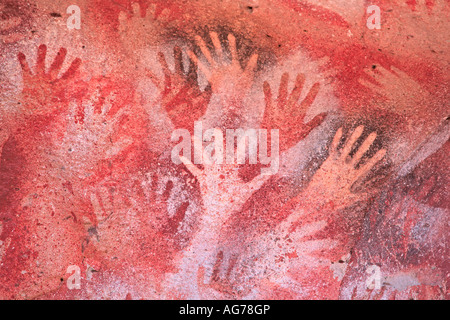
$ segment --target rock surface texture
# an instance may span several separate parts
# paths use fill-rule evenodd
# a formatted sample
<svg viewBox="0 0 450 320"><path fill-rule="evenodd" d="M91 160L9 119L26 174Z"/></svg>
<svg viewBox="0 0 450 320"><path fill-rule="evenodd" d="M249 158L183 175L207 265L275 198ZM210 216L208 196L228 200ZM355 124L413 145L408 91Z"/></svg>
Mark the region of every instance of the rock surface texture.
<svg viewBox="0 0 450 320"><path fill-rule="evenodd" d="M0 299L448 299L449 275L448 248L450 198L449 194L450 108L449 104L450 10L449 0L207 0L187 1L165 0L76 0L0 0Z"/></svg>

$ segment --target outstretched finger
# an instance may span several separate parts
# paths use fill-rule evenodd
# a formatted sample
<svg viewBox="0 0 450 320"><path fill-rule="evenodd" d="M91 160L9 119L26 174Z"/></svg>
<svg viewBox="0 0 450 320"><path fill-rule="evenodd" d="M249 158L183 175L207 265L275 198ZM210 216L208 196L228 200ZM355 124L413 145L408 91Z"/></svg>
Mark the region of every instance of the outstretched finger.
<svg viewBox="0 0 450 320"><path fill-rule="evenodd" d="M387 86L395 82L398 77L391 71L381 66L380 65L377 69L377 73L373 72L372 76L378 83L384 86Z"/></svg>
<svg viewBox="0 0 450 320"><path fill-rule="evenodd" d="M235 65L239 65L239 60L236 47L236 39L233 34L228 34L228 37L229 47L232 59L232 64Z"/></svg>
<svg viewBox="0 0 450 320"><path fill-rule="evenodd" d="M115 124L119 124L126 120L127 117L130 112L130 108L119 106L121 107L117 107L117 105L114 105L112 97L107 98L109 99L108 104L109 104L108 117L112 118Z"/></svg>
<svg viewBox="0 0 450 320"><path fill-rule="evenodd" d="M188 72L187 77L192 83L193 85L197 85L198 75L197 70L198 72L198 67L196 63L195 64L189 56L189 68Z"/></svg>
<svg viewBox="0 0 450 320"><path fill-rule="evenodd" d="M288 94L288 87L289 75L287 72L282 75L279 87L278 94L278 102L280 102L283 104L284 104L287 98Z"/></svg>
<svg viewBox="0 0 450 320"><path fill-rule="evenodd" d="M196 42L200 49L203 54L210 65L212 66L214 65L214 61L208 48L206 44L202 38L201 37L197 35L195 38Z"/></svg>
<svg viewBox="0 0 450 320"><path fill-rule="evenodd" d="M116 111L114 115L113 115L111 111L113 109L114 101L115 103L115 99L114 94L110 93L105 96L102 96L101 101L102 102L100 106L100 114L104 117L106 118L108 116L113 118L118 117L114 119L118 119L119 115L123 113L124 112L124 108L115 109Z"/></svg>
<svg viewBox="0 0 450 320"><path fill-rule="evenodd" d="M45 61L47 50L47 46L43 44L39 46L38 50L36 67L35 68L36 74L43 75L45 74Z"/></svg>
<svg viewBox="0 0 450 320"><path fill-rule="evenodd" d="M386 149L381 149L365 164L358 170L358 176L360 176L360 177L364 176L381 160L386 154Z"/></svg>
<svg viewBox="0 0 450 320"><path fill-rule="evenodd" d="M375 140L377 136L376 132L372 132L366 139L362 144L352 159L352 164L355 165L359 162L362 157L369 149Z"/></svg>
<svg viewBox="0 0 450 320"><path fill-rule="evenodd" d="M146 16L147 18L151 18L153 19L156 15L156 4L150 4L146 10Z"/></svg>
<svg viewBox="0 0 450 320"><path fill-rule="evenodd" d="M295 105L298 101L301 95L302 91L305 81L305 76L302 74L298 74L296 80L294 88L292 91L288 101L288 105L292 105L291 106Z"/></svg>
<svg viewBox="0 0 450 320"><path fill-rule="evenodd" d="M325 118L327 114L325 113L321 113L313 118L313 119L304 126L302 132L301 136L298 138L303 139L309 135L312 130L321 125Z"/></svg>
<svg viewBox="0 0 450 320"><path fill-rule="evenodd" d="M128 18L128 16L126 12L122 11L121 10L118 17L119 23L119 31L122 32L126 30L126 27L125 22Z"/></svg>
<svg viewBox="0 0 450 320"><path fill-rule="evenodd" d="M306 210L296 209L298 210L293 210L293 211L284 221L283 220L279 226L280 231L281 230L288 230L306 214ZM293 198L285 204L285 207L287 207L293 203L292 199L293 200L297 198Z"/></svg>
<svg viewBox="0 0 450 320"><path fill-rule="evenodd" d="M310 90L305 98L301 103L298 110L301 113L299 114L304 114L309 107L313 104L320 90L320 83L315 83Z"/></svg>
<svg viewBox="0 0 450 320"><path fill-rule="evenodd" d="M342 127L338 129L333 139L332 143L330 147L330 154L332 153L336 153L337 151L337 149L341 140L343 132Z"/></svg>
<svg viewBox="0 0 450 320"><path fill-rule="evenodd" d="M193 63L200 69L208 80L211 78L211 73L209 69L201 62L199 60L196 54L190 50L188 50L188 55Z"/></svg>
<svg viewBox="0 0 450 320"><path fill-rule="evenodd" d="M134 15L138 17L141 17L141 11L140 4L136 2L131 5L133 14Z"/></svg>
<svg viewBox="0 0 450 320"><path fill-rule="evenodd" d="M247 78L253 78L253 74L257 64L258 58L258 54L253 54L250 58L245 69L245 73Z"/></svg>
<svg viewBox="0 0 450 320"><path fill-rule="evenodd" d="M104 211L101 203L100 200L94 192L90 195L91 204L95 218L95 220L101 220L101 219L104 215Z"/></svg>
<svg viewBox="0 0 450 320"><path fill-rule="evenodd" d="M356 128L350 137L347 141L342 151L341 155L341 159L346 159L349 154L351 151L355 143L359 138L364 130L364 126L362 125Z"/></svg>
<svg viewBox="0 0 450 320"><path fill-rule="evenodd" d="M182 51L180 47L175 45L174 50L175 69L175 73L179 75L183 75L184 73L183 59L182 55Z"/></svg>
<svg viewBox="0 0 450 320"><path fill-rule="evenodd" d="M50 67L49 74L52 79L55 79L58 75L61 69L67 54L67 50L64 48L60 48L60 49L51 66Z"/></svg>
<svg viewBox="0 0 450 320"><path fill-rule="evenodd" d="M21 52L19 53L18 54L18 59L20 64L23 71L24 76L27 75L27 76L31 76L32 74L31 70L26 60L26 56Z"/></svg>
<svg viewBox="0 0 450 320"><path fill-rule="evenodd" d="M270 85L266 80L263 84L263 90L265 98L266 106L265 110L265 114L271 114L273 108L272 107L272 94Z"/></svg>
<svg viewBox="0 0 450 320"><path fill-rule="evenodd" d="M223 51L222 46L217 33L215 32L210 32L210 36L215 49L216 54L219 61L222 59L223 55Z"/></svg>
<svg viewBox="0 0 450 320"><path fill-rule="evenodd" d="M166 8L162 10L158 17L158 20L165 21L167 21L170 17L171 12L170 9Z"/></svg>
<svg viewBox="0 0 450 320"><path fill-rule="evenodd" d="M161 52L159 52L158 55L159 62L162 68L163 74L164 74L166 78L170 78L171 73L167 62L165 58L165 55Z"/></svg>
<svg viewBox="0 0 450 320"><path fill-rule="evenodd" d="M66 80L72 78L76 73L81 65L82 61L80 58L76 58L71 64L67 71L63 74L61 78L62 80Z"/></svg>
<svg viewBox="0 0 450 320"><path fill-rule="evenodd" d="M401 70L395 67L396 66L391 66L391 70L397 74L399 76L404 78L408 78L409 77L408 74L407 74Z"/></svg>
<svg viewBox="0 0 450 320"><path fill-rule="evenodd" d="M392 71L385 68L381 66L380 65L377 69L377 70L383 77L379 79L388 79L393 78L394 75Z"/></svg>
<svg viewBox="0 0 450 320"><path fill-rule="evenodd" d="M377 71L375 71L372 69L364 69L365 74L370 78L380 84L382 84L383 78L383 71L379 71L383 69L383 67L379 66L378 65Z"/></svg>
<svg viewBox="0 0 450 320"><path fill-rule="evenodd" d="M365 87L377 93L381 94L383 93L384 95L384 90L382 86L378 83L373 82L365 80L366 79L358 79L358 82Z"/></svg>
<svg viewBox="0 0 450 320"><path fill-rule="evenodd" d="M164 89L170 88L171 86L171 72L169 68L168 64L163 53L161 52L159 52L158 56L160 64L161 65L164 76L164 84L165 88Z"/></svg>

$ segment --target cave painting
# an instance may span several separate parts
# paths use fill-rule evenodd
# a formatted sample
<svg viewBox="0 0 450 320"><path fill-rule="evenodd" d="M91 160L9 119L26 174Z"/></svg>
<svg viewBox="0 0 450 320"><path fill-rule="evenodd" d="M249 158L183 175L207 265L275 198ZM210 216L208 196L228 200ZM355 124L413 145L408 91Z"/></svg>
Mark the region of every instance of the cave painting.
<svg viewBox="0 0 450 320"><path fill-rule="evenodd" d="M0 13L0 299L448 299L448 246L450 122L448 84L450 7L448 0L303 0L153 1L145 0L81 0L76 2L39 0L1 0Z"/></svg>

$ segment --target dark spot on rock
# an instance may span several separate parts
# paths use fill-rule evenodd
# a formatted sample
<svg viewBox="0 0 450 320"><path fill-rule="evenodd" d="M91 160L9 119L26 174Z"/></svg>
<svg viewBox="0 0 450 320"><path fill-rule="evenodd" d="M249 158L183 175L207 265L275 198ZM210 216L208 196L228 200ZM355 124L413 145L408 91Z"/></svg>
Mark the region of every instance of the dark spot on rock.
<svg viewBox="0 0 450 320"><path fill-rule="evenodd" d="M49 16L56 17L61 17L63 16L59 13L53 12L49 14L51 15Z"/></svg>
<svg viewBox="0 0 450 320"><path fill-rule="evenodd" d="M372 65L372 69L374 69L375 70L377 66L376 65Z"/></svg>
<svg viewBox="0 0 450 320"><path fill-rule="evenodd" d="M95 236L97 239L98 241L98 233L96 227L92 226L88 228L88 233L90 238L91 237Z"/></svg>
<svg viewBox="0 0 450 320"><path fill-rule="evenodd" d="M251 6L247 6L247 10L251 13L253 12L253 7Z"/></svg>

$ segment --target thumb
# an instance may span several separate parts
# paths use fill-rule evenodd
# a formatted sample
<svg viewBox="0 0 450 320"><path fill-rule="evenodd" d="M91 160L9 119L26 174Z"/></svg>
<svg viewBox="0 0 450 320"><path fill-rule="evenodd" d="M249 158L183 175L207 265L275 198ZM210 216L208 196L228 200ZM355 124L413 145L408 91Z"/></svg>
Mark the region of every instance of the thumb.
<svg viewBox="0 0 450 320"><path fill-rule="evenodd" d="M312 120L305 125L304 126L304 127L301 134L300 139L302 139L309 135L312 130L321 125L327 115L327 113L321 113L313 118Z"/></svg>

